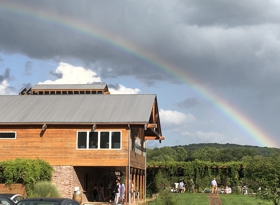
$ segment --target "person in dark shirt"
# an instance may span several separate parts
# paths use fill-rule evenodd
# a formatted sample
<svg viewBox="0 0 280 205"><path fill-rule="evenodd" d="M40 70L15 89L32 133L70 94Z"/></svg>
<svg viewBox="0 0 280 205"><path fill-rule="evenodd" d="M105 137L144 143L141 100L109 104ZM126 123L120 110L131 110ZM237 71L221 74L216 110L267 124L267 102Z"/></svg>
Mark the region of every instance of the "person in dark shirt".
<svg viewBox="0 0 280 205"><path fill-rule="evenodd" d="M120 184L119 180L116 180L115 191L115 197L114 204L117 205L119 200L120 194Z"/></svg>
<svg viewBox="0 0 280 205"><path fill-rule="evenodd" d="M97 184L94 184L93 192L94 200L95 201L97 201L98 191L98 189Z"/></svg>

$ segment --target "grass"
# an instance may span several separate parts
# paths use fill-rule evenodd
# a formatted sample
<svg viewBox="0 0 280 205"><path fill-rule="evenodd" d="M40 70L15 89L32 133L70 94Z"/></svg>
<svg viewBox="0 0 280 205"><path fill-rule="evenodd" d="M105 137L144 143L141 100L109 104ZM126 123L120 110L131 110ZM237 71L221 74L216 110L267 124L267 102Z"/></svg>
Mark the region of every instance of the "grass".
<svg viewBox="0 0 280 205"><path fill-rule="evenodd" d="M222 205L257 205L273 205L273 202L263 201L259 199L258 199L254 196L246 195L238 194L240 195L232 194L222 194L221 193L220 198L222 202Z"/></svg>
<svg viewBox="0 0 280 205"><path fill-rule="evenodd" d="M222 205L273 205L273 202L263 201L259 199L258 199L254 196L245 195L239 194L240 195L232 194L219 194L220 198L222 202ZM174 193L170 194L170 197L174 197L174 202L175 200L176 205L181 205L185 204L190 205L209 205L208 196L208 194L200 193L192 194L194 193L189 193L179 194ZM159 200L157 201L153 201L148 203L148 205L164 205L169 203L163 203L165 202Z"/></svg>
<svg viewBox="0 0 280 205"><path fill-rule="evenodd" d="M172 194L167 194L171 197L173 197L176 204L177 205L183 205L185 204L190 205L209 205L208 199L208 195L206 194L200 194L186 193L182 194L174 193L170 193ZM164 201L157 200L155 201L149 202L148 205L166 205L167 203L162 202Z"/></svg>

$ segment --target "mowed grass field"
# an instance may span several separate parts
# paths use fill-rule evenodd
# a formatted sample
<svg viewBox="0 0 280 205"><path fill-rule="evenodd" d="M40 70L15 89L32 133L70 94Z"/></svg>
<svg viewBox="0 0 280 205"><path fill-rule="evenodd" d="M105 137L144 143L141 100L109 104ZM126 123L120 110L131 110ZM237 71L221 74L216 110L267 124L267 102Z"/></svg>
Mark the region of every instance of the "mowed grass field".
<svg viewBox="0 0 280 205"><path fill-rule="evenodd" d="M264 201L259 199L254 196L249 195L245 195L239 194L240 195L232 194L223 194L219 195L222 202L222 205L273 205L273 202Z"/></svg>
<svg viewBox="0 0 280 205"><path fill-rule="evenodd" d="M261 201L263 200L258 199L254 196L251 196L239 194L240 195L232 194L219 194L220 198L222 202L222 205L273 205L273 202ZM173 193L169 196L174 197L176 204L177 205L209 205L208 194L200 193L195 194L191 193L189 193L179 194ZM150 202L147 204L152 205L163 205L166 203L157 201L158 202Z"/></svg>

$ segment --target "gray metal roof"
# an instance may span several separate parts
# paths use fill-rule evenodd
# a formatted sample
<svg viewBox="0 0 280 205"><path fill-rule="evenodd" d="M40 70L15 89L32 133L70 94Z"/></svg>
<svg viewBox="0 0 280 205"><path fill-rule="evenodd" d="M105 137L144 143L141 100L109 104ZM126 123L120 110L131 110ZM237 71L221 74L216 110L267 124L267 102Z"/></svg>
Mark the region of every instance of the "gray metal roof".
<svg viewBox="0 0 280 205"><path fill-rule="evenodd" d="M153 104L156 99L156 95L152 94L143 95L139 94L123 95L117 95L111 94L109 95L0 95L0 124L35 123L113 123L148 123L151 113Z"/></svg>
<svg viewBox="0 0 280 205"><path fill-rule="evenodd" d="M104 88L108 85L104 83L98 83L96 84L37 84L31 88L33 89L31 90L52 90L50 89L59 90L73 90L78 89L76 90L91 89L106 89Z"/></svg>

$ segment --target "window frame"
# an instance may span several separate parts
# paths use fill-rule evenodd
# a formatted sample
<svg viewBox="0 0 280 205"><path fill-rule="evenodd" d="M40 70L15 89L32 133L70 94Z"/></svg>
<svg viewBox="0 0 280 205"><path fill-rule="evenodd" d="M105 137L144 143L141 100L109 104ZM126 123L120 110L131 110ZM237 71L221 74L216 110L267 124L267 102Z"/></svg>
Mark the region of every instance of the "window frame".
<svg viewBox="0 0 280 205"><path fill-rule="evenodd" d="M76 133L76 150L121 150L122 148L122 131L118 130L110 130L94 131L94 133L98 133L97 138L97 147L94 148L89 146L90 138L90 133L93 131L85 130L78 130ZM107 133L109 133L108 144L109 142L109 147L107 148L101 148L101 134L102 132ZM86 133L86 144L85 148L79 148L78 144L79 142L79 133L84 133L82 132ZM113 143L112 139L113 133L119 133L119 148L113 148Z"/></svg>
<svg viewBox="0 0 280 205"><path fill-rule="evenodd" d="M0 131L0 140L13 140L17 139L17 132L13 131ZM1 133L14 133L14 138L3 138L1 137Z"/></svg>

